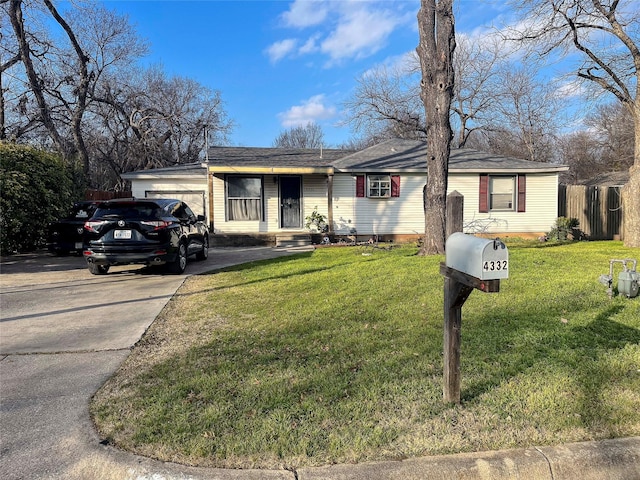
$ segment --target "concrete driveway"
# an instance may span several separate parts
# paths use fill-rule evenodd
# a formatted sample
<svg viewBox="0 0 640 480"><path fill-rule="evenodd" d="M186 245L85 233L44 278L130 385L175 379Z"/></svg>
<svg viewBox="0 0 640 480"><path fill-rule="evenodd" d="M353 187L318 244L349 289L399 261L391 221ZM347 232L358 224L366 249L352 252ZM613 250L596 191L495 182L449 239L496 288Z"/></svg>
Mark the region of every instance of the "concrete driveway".
<svg viewBox="0 0 640 480"><path fill-rule="evenodd" d="M164 306L188 276L240 263L298 253L301 249L256 248L210 249L209 259L203 262L190 261L184 275L177 276L160 274L138 266L113 267L107 276L94 276L89 273L82 257L55 257L45 253L2 258L0 269L0 470L2 479L75 478L127 478L125 464L138 461L132 457L123 462L114 462L107 447L100 446L88 414L88 402L97 389L111 376Z"/></svg>

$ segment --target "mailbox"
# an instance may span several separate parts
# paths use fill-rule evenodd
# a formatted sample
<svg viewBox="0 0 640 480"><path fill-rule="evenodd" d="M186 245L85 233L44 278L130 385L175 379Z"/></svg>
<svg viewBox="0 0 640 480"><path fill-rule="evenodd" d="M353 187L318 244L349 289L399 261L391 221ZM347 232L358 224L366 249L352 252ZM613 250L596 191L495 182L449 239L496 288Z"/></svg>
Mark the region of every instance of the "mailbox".
<svg viewBox="0 0 640 480"><path fill-rule="evenodd" d="M446 251L445 260L446 266L482 280L490 280L508 278L509 263L508 250L505 244L498 239L493 240L460 233L454 233L448 237L445 247Z"/></svg>

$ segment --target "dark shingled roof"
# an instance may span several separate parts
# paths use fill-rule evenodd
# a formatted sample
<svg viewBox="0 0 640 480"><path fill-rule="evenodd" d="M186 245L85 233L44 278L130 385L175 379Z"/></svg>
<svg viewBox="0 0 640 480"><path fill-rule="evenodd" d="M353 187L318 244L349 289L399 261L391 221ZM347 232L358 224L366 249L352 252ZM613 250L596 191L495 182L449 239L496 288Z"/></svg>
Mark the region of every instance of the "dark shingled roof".
<svg viewBox="0 0 640 480"><path fill-rule="evenodd" d="M282 169L309 168L318 168L333 169L337 172L354 173L397 172L411 172L422 173L426 172L426 143L421 141L398 139L392 139L357 152L340 149L295 149L248 147L232 147L216 146L208 148L208 163L185 165L136 172L124 174L122 178L128 178L175 173L191 175L200 175L209 167L225 167L250 169L278 168ZM537 162L486 153L470 149L451 149L449 173L492 173L509 172L542 173L567 171L568 167L561 165Z"/></svg>
<svg viewBox="0 0 640 480"><path fill-rule="evenodd" d="M588 186L621 186L626 185L629 181L629 170L622 170L624 171L612 172L604 173L585 181L579 183Z"/></svg>
<svg viewBox="0 0 640 480"><path fill-rule="evenodd" d="M336 170L351 172L391 171L424 171L426 167L426 142L415 140L392 139L344 157L333 163ZM480 171L485 172L509 170L527 171L562 171L568 168L564 166L531 161L486 153L466 148L464 149L452 149L450 154L449 171Z"/></svg>
<svg viewBox="0 0 640 480"><path fill-rule="evenodd" d="M205 176L206 178L207 170L206 165L201 162L196 163L182 164L160 168L154 168L132 172L123 173L121 178L128 179L153 176L163 176L169 174L178 174L181 176Z"/></svg>
<svg viewBox="0 0 640 480"><path fill-rule="evenodd" d="M334 161L351 153L351 150L335 149L294 149L247 147L223 147L218 146L208 148L208 161L209 165L245 167L330 167Z"/></svg>

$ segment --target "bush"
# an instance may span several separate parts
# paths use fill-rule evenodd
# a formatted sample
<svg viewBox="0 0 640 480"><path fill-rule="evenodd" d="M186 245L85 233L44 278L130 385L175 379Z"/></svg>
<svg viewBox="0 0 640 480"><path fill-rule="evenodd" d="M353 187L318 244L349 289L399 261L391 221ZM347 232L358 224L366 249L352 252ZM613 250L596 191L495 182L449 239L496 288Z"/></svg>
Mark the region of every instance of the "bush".
<svg viewBox="0 0 640 480"><path fill-rule="evenodd" d="M0 142L0 253L4 255L18 252L31 251L46 244L46 225L66 213L71 203L79 197L78 190L74 187L73 172L59 156L30 147Z"/></svg>
<svg viewBox="0 0 640 480"><path fill-rule="evenodd" d="M548 239L553 240L565 241L568 240L578 240L582 237L581 232L578 228L579 226L579 222L576 218L558 217L551 231L547 235Z"/></svg>
<svg viewBox="0 0 640 480"><path fill-rule="evenodd" d="M317 212L317 206L310 215L305 218L306 222L305 224L305 228L320 233L325 233L328 231L328 227L325 216Z"/></svg>

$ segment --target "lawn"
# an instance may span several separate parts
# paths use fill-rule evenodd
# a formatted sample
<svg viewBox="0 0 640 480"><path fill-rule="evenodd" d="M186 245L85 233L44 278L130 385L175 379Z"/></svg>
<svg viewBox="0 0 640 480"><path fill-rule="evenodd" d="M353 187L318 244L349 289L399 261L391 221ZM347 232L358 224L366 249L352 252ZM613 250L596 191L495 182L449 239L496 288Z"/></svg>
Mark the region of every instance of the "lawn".
<svg viewBox="0 0 640 480"><path fill-rule="evenodd" d="M473 292L463 307L461 362L462 405L448 405L442 401L443 281L438 269L443 257L419 257L413 247L365 250L361 247L322 248L310 253L244 265L188 279L141 340L116 375L94 396L90 409L100 434L110 443L149 457L195 465L237 468L293 468L334 463L370 461L640 435L640 298L609 297L597 277L608 272L610 258L640 258L639 249L625 249L619 241L565 244L509 244L510 278L501 281L500 293Z"/></svg>

